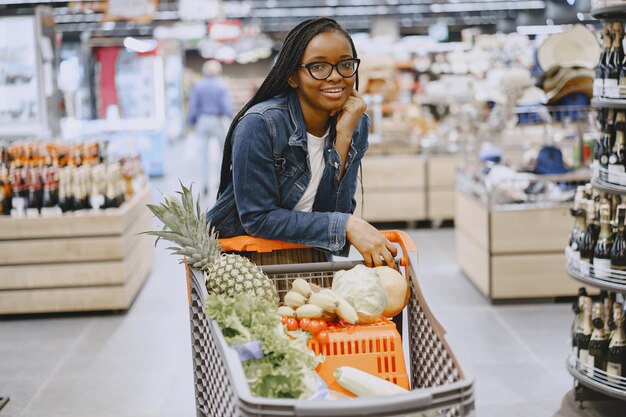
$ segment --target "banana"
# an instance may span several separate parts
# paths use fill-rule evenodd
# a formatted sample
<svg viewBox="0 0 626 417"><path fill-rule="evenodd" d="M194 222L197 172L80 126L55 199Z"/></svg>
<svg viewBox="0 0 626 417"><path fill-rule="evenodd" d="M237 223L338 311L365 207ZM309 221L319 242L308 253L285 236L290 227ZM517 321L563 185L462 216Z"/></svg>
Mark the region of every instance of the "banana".
<svg viewBox="0 0 626 417"><path fill-rule="evenodd" d="M314 293L309 297L308 302L310 304L316 305L329 312L333 313L339 304L334 296L325 292L324 293L320 292L321 293Z"/></svg>
<svg viewBox="0 0 626 417"><path fill-rule="evenodd" d="M284 297L284 301L286 305L295 309L305 304L306 302L306 298L301 294L297 292L293 291L289 291Z"/></svg>
<svg viewBox="0 0 626 417"><path fill-rule="evenodd" d="M295 314L297 319L306 318L321 318L324 314L324 310L320 307L316 305L310 304L304 304L296 309Z"/></svg>
<svg viewBox="0 0 626 417"><path fill-rule="evenodd" d="M310 297L313 292L311 287L308 282L301 278L296 278L292 283L292 291L296 291L302 295L307 299Z"/></svg>
<svg viewBox="0 0 626 417"><path fill-rule="evenodd" d="M337 300L339 304L338 305L335 311L339 318L344 321L350 324L356 324L358 321L358 315L356 311L352 305L344 298L338 294L336 294Z"/></svg>
<svg viewBox="0 0 626 417"><path fill-rule="evenodd" d="M280 316L293 317L295 316L295 312L294 309L288 306L280 306L278 309L278 313Z"/></svg>

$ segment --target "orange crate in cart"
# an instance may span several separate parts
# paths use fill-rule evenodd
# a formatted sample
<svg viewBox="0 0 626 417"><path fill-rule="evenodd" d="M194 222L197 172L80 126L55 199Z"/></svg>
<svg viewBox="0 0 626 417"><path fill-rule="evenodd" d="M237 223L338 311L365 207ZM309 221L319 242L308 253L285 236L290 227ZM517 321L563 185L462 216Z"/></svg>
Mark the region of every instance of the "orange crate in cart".
<svg viewBox="0 0 626 417"><path fill-rule="evenodd" d="M316 369L318 373L331 389L353 396L350 392L339 385L333 375L336 368L343 366L350 366L392 382L408 390L409 382L405 364L401 338L394 323L385 318L371 324L336 326L328 327L329 343L321 344L313 337L309 342L309 346L317 355L323 354L326 358Z"/></svg>

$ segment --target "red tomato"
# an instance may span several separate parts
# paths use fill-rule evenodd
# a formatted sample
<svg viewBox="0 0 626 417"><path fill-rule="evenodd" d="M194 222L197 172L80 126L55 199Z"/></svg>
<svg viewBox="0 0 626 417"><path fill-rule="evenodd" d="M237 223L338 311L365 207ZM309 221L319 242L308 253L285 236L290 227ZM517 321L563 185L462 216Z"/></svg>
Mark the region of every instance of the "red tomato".
<svg viewBox="0 0 626 417"><path fill-rule="evenodd" d="M323 330L323 327L326 327L325 322L321 320L311 320L307 330L309 330L311 334L315 335L319 333L319 332ZM321 324L324 323L324 325Z"/></svg>
<svg viewBox="0 0 626 417"><path fill-rule="evenodd" d="M308 330L309 325L311 321L312 320L308 318L304 318L300 320L299 327L303 330Z"/></svg>
<svg viewBox="0 0 626 417"><path fill-rule="evenodd" d="M287 330L292 331L297 330L298 328L298 321L294 318L288 318L286 322L286 324Z"/></svg>
<svg viewBox="0 0 626 417"><path fill-rule="evenodd" d="M285 325L288 318L289 317L283 316L281 316L281 322L284 326Z"/></svg>
<svg viewBox="0 0 626 417"><path fill-rule="evenodd" d="M325 344L329 343L329 334L326 330L322 330L324 331L321 331L315 336L317 340L320 344Z"/></svg>

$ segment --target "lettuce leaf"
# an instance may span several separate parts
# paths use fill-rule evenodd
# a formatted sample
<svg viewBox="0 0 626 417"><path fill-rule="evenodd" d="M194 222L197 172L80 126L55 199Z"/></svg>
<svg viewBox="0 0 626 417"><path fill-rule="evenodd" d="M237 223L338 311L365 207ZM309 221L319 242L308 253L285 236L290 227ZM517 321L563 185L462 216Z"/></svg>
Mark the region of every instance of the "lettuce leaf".
<svg viewBox="0 0 626 417"><path fill-rule="evenodd" d="M252 359L242 363L252 394L259 397L280 398L310 398L316 389L316 367L324 358L318 357L307 347L309 334L302 331L291 332L289 337L281 324L276 305L242 293L232 297L215 294L208 295L206 302L206 311L208 316L219 324L226 341L230 346L253 341L260 341L265 356L261 359Z"/></svg>

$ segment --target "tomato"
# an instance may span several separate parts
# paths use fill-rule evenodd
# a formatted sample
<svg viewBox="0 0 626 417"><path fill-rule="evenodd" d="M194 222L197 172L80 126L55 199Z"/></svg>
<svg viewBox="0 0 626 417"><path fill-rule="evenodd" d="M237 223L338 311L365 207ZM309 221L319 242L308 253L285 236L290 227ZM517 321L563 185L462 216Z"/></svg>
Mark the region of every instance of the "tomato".
<svg viewBox="0 0 626 417"><path fill-rule="evenodd" d="M284 316L281 316L281 322L284 326L286 324L288 317Z"/></svg>
<svg viewBox="0 0 626 417"><path fill-rule="evenodd" d="M322 331L321 331L315 336L317 340L320 344L325 344L329 343L329 332L325 330L324 330Z"/></svg>
<svg viewBox="0 0 626 417"><path fill-rule="evenodd" d="M286 323L287 330L292 331L297 330L299 325L298 326L298 321L294 318L287 318Z"/></svg>
<svg viewBox="0 0 626 417"><path fill-rule="evenodd" d="M310 325L309 323L308 330L309 330L311 334L315 335L319 333L319 332L323 330L323 327L327 327L324 321L322 320L311 320Z"/></svg>
<svg viewBox="0 0 626 417"><path fill-rule="evenodd" d="M308 318L304 318L300 320L300 322L299 327L303 330L308 330L309 325L311 321L312 320Z"/></svg>

